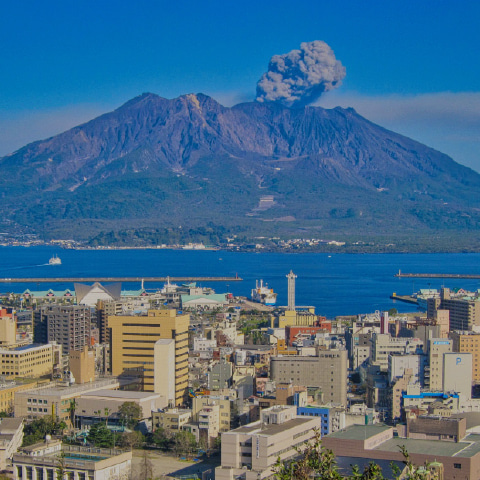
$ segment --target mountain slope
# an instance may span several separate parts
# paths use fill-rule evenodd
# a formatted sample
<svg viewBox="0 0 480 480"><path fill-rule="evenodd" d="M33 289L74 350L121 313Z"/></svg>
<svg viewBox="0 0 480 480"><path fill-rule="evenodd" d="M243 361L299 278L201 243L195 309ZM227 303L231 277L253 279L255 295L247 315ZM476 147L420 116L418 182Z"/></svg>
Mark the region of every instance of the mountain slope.
<svg viewBox="0 0 480 480"><path fill-rule="evenodd" d="M479 224L478 195L480 175L456 163L449 157L410 139L384 129L363 118L352 109L311 107L290 109L275 104L245 103L227 109L206 95L185 95L170 101L153 94L144 94L128 102L116 110L47 140L35 142L0 160L1 204L8 220L20 225L28 225L45 236L64 236L86 239L103 232L130 229L140 230L164 228L171 233L180 227L197 230L206 226L220 235L233 232L255 235L296 235L300 232L322 232L334 234L415 232L476 230Z"/></svg>

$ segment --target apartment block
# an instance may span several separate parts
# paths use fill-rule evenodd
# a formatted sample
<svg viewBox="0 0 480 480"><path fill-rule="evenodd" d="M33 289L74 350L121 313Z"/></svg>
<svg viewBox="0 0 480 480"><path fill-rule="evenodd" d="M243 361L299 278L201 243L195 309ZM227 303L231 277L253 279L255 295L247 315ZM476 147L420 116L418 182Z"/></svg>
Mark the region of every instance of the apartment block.
<svg viewBox="0 0 480 480"><path fill-rule="evenodd" d="M188 337L189 315L179 313L174 309L150 310L145 315L132 315L112 316L108 317L111 343L111 369L113 375L132 374L141 378L144 391L152 391L164 395L172 406L178 406L183 404L186 398L188 383Z"/></svg>
<svg viewBox="0 0 480 480"><path fill-rule="evenodd" d="M65 355L68 355L71 350L82 350L84 346L90 344L91 330L91 311L90 307L77 305L58 305L54 304L40 307L34 314L34 341L37 343L46 343L54 341L61 345Z"/></svg>
<svg viewBox="0 0 480 480"><path fill-rule="evenodd" d="M153 430L160 428L167 430L173 433L177 433L185 424L189 423L192 417L192 410L188 409L171 408L171 409L162 410L158 411L152 411L152 422Z"/></svg>

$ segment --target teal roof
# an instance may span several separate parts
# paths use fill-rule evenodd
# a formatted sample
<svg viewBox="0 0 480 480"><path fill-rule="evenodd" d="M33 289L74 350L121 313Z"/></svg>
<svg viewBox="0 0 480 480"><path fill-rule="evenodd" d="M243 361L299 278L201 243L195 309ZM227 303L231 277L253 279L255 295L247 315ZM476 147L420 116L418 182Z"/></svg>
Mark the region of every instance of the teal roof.
<svg viewBox="0 0 480 480"><path fill-rule="evenodd" d="M55 291L51 289L44 291L32 291L28 289L24 291L22 295L31 295L29 296L38 298L50 296L51 297L60 297L69 296L74 297L75 293L68 289L61 291Z"/></svg>
<svg viewBox="0 0 480 480"><path fill-rule="evenodd" d="M222 303L226 301L226 294L210 294L206 295L181 295L182 304L183 303L194 300L202 299L211 300Z"/></svg>
<svg viewBox="0 0 480 480"><path fill-rule="evenodd" d="M145 289L140 289L138 290L122 290L121 292L121 296L140 296L145 293Z"/></svg>

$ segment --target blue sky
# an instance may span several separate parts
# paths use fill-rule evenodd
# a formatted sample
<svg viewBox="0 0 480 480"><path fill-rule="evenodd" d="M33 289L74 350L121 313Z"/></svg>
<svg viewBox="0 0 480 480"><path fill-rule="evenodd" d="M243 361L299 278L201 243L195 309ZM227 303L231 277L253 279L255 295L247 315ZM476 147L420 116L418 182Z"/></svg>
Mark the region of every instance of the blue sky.
<svg viewBox="0 0 480 480"><path fill-rule="evenodd" d="M478 57L480 42L480 1L341 1L322 0L268 1L134 1L28 1L8 2L4 0L0 5L0 155L9 153L29 142L51 136L117 107L131 98L147 91L169 98L192 92L205 92L227 106L254 99L256 83L264 72L272 55L285 53L300 46L303 41L322 40L328 43L348 71L341 88L323 95L318 104L326 107L351 106L372 121L421 141L450 155L457 161L480 171L480 64Z"/></svg>

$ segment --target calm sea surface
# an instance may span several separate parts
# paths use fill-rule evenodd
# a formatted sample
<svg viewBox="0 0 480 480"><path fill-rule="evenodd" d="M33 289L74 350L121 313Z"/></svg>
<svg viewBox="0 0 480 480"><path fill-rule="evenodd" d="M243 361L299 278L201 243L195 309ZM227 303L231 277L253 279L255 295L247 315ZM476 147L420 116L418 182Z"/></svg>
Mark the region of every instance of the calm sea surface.
<svg viewBox="0 0 480 480"><path fill-rule="evenodd" d="M401 312L415 311L414 306L390 300L389 296L394 292L398 294L409 294L422 288L461 287L471 290L480 289L480 280L438 279L399 279L393 276L400 268L403 272L422 273L480 273L480 254L331 254L238 253L219 251L158 250L65 250L48 247L0 247L0 278L56 277L137 276L238 276L244 279L240 282L202 284L212 287L219 293L229 291L236 295L249 296L256 279L262 279L278 293L277 305L287 304L287 280L285 276L292 269L298 277L296 283L296 305L314 305L318 313L331 318L335 316L371 312L395 307ZM40 284L6 284L0 284L0 292L22 292L27 288L35 290L74 288L70 283ZM54 254L58 254L62 261L61 266L48 266L48 260ZM141 285L123 283L122 289L136 289ZM155 289L164 285L145 283L146 289Z"/></svg>

